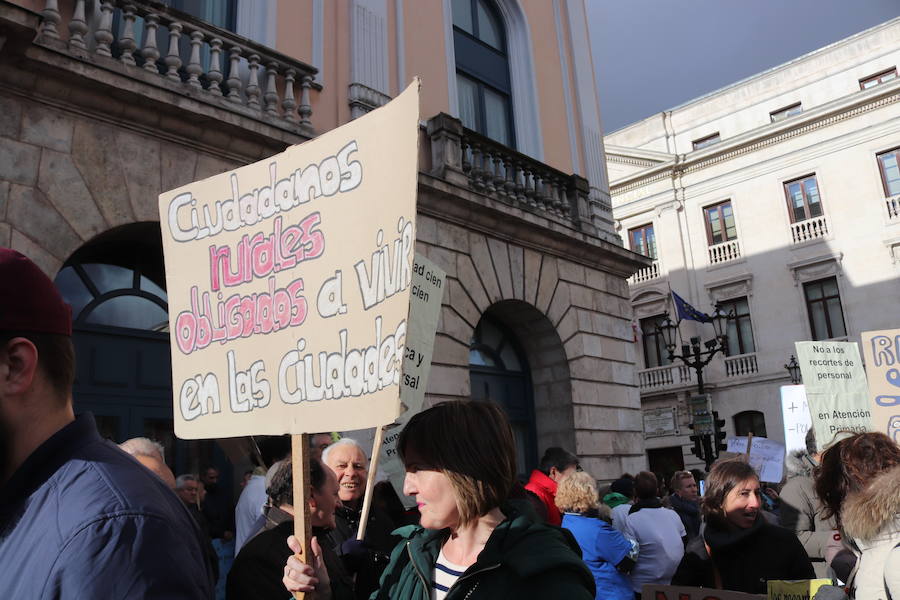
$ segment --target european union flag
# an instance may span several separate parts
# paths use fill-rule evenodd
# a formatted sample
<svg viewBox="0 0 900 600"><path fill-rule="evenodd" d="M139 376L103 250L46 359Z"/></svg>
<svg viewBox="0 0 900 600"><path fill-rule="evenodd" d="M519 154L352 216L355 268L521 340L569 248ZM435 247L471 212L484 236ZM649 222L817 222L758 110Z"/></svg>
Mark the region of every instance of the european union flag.
<svg viewBox="0 0 900 600"><path fill-rule="evenodd" d="M676 293L673 291L671 292L678 320L691 320L699 322L707 323L711 322L711 318L707 315L699 311L687 302Z"/></svg>

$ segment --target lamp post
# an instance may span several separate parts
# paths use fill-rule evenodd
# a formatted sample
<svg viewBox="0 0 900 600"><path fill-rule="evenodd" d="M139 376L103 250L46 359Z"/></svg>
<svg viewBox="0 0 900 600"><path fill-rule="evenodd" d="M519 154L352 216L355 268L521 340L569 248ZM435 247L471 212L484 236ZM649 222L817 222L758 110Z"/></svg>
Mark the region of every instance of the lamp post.
<svg viewBox="0 0 900 600"><path fill-rule="evenodd" d="M690 337L690 344L682 344L681 354L676 354L676 336L680 322L674 323L667 313L664 320L657 328L663 339L670 361L677 359L696 372L698 385L698 395L704 397L703 404L696 413L692 406L692 421L690 426L694 433L690 438L694 443L693 454L704 461L708 472L713 461L718 457L719 441L725 434L723 429L724 421L719 420L717 412L712 411L705 393L703 370L712 360L718 352L724 352L727 346L727 322L730 317L717 305L714 312L710 317L715 333L713 338L702 343L699 336ZM712 443L713 435L716 439L716 445Z"/></svg>
<svg viewBox="0 0 900 600"><path fill-rule="evenodd" d="M790 378L792 385L798 385L802 383L802 377L800 367L796 360L795 356L791 354L790 361L783 366L788 371Z"/></svg>

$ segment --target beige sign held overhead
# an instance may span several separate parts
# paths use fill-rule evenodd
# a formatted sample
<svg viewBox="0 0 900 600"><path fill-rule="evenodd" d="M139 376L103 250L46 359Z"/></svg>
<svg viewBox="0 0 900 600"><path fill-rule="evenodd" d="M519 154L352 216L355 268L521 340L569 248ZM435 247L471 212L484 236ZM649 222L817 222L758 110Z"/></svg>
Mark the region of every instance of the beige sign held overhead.
<svg viewBox="0 0 900 600"><path fill-rule="evenodd" d="M873 429L886 434L900 444L900 329L887 330L864 332L862 336L863 353L865 357L872 411Z"/></svg>
<svg viewBox="0 0 900 600"><path fill-rule="evenodd" d="M872 416L869 404L865 373L857 344L849 342L807 341L794 343L804 383L812 422L816 436L817 445L820 450L829 445L840 431L862 432L871 430Z"/></svg>
<svg viewBox="0 0 900 600"><path fill-rule="evenodd" d="M186 439L358 429L389 423L399 415L399 389L404 352L415 239L419 80L383 108L272 157L159 195L159 205L166 267L172 356L175 432Z"/></svg>

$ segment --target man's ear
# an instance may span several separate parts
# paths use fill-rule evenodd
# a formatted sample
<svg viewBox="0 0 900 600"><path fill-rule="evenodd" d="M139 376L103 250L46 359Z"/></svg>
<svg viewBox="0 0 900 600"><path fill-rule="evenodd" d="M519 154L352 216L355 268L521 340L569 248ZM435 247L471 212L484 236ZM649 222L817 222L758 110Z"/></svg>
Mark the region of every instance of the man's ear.
<svg viewBox="0 0 900 600"><path fill-rule="evenodd" d="M0 351L0 379L2 379L3 388L10 394L21 394L27 391L33 384L38 366L38 353L34 344L26 338L16 337L10 339Z"/></svg>
<svg viewBox="0 0 900 600"><path fill-rule="evenodd" d="M310 485L310 492L309 496L308 501L309 508L311 513L317 509L317 505L315 499L315 489ZM294 506L302 506L302 503L295 502Z"/></svg>
<svg viewBox="0 0 900 600"><path fill-rule="evenodd" d="M556 481L558 480L560 473L556 467L552 465L549 471L548 476L551 480Z"/></svg>

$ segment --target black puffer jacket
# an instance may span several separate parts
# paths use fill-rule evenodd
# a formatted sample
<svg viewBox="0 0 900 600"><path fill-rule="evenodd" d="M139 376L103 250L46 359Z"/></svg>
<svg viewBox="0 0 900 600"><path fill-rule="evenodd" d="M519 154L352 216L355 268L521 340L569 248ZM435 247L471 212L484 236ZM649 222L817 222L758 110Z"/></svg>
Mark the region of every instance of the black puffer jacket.
<svg viewBox="0 0 900 600"><path fill-rule="evenodd" d="M815 578L815 574L809 559L802 545L793 533L785 529L768 523L760 515L751 528L738 530L723 530L706 523L701 530L701 535L688 544L683 558L672 580L673 585L697 586L716 588L716 569L721 577L721 589L757 594L766 594L768 580L794 580ZM712 560L707 550L707 545L712 553Z"/></svg>

